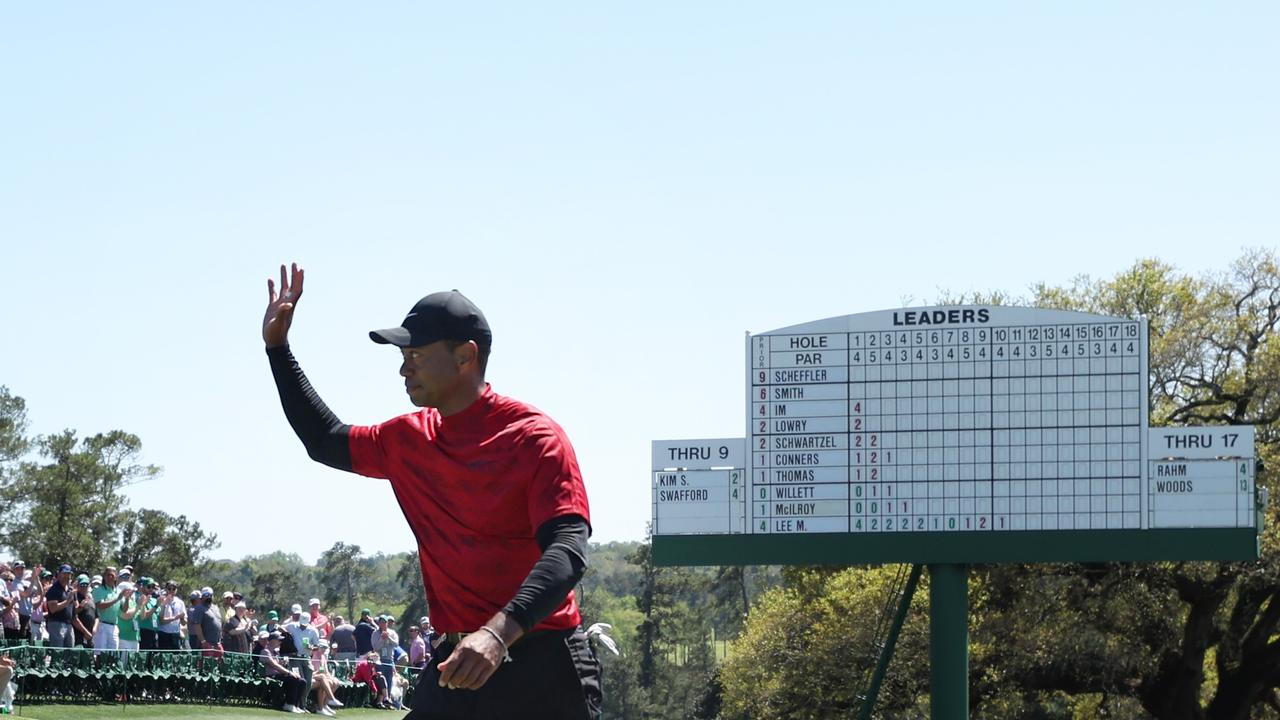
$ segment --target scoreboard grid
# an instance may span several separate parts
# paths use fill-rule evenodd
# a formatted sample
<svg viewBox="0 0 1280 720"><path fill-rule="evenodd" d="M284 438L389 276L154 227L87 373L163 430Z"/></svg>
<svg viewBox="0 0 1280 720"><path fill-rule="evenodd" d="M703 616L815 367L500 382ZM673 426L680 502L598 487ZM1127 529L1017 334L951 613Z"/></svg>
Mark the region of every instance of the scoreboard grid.
<svg viewBox="0 0 1280 720"><path fill-rule="evenodd" d="M750 481L749 525L752 532L889 532L1144 528L1142 447L1146 434L1146 328L1144 322L1053 311L999 308L1015 322L993 322L996 309L963 308L948 315L988 323L935 327L899 325L908 311L863 314L825 320L748 337ZM1016 325L1017 315L1036 319Z"/></svg>

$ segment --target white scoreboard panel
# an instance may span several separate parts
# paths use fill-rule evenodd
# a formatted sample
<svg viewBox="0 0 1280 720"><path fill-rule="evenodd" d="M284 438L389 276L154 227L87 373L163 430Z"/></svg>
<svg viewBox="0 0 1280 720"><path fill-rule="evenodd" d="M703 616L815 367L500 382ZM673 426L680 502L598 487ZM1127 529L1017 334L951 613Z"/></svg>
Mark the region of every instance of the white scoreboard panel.
<svg viewBox="0 0 1280 720"><path fill-rule="evenodd" d="M746 500L745 441L741 438L722 439L661 440L652 442L652 533L656 535L701 534L738 534L746 532Z"/></svg>
<svg viewBox="0 0 1280 720"><path fill-rule="evenodd" d="M973 306L900 309L835 317L747 336L747 424L745 438L654 441L652 464L653 534L665 562L880 562L927 558L969 561L1256 558L1258 515L1252 427L1148 428L1148 331L1146 321L1022 307ZM995 533L1018 533L1023 542L1011 544ZM856 538L873 532L880 537L872 544Z"/></svg>
<svg viewBox="0 0 1280 720"><path fill-rule="evenodd" d="M1250 426L1217 426L1205 427L1156 428L1149 431L1149 458L1147 466L1147 526L1153 528L1206 527L1256 527L1254 428Z"/></svg>
<svg viewBox="0 0 1280 720"><path fill-rule="evenodd" d="M1144 321L1018 307L953 307L892 310L832 318L749 336L749 484L753 500L747 514L752 532L927 532L1144 528L1143 451L1147 428L1147 329Z"/></svg>

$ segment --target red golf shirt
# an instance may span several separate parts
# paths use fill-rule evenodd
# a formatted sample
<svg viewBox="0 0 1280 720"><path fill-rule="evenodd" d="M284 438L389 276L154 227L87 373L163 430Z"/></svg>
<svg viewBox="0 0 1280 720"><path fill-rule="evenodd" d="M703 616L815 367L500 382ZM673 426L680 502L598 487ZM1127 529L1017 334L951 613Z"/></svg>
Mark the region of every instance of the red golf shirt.
<svg viewBox="0 0 1280 720"><path fill-rule="evenodd" d="M590 522L586 493L574 451L562 428L542 412L522 402L494 393L487 384L482 396L464 410L443 419L433 407L395 418L377 426L351 426L349 439L353 471L366 476L388 479L416 539L433 623L438 632L467 632L475 630L509 602L542 552L535 539L535 530L549 519L574 514ZM534 629L566 629L578 626L581 620L573 591L560 606Z"/></svg>

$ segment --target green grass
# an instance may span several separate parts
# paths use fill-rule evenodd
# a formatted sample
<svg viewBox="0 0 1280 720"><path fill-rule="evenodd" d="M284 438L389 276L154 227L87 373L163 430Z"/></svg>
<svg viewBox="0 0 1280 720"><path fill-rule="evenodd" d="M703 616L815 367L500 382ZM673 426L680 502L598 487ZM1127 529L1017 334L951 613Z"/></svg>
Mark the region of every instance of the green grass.
<svg viewBox="0 0 1280 720"><path fill-rule="evenodd" d="M281 720L293 716L276 709L222 706L165 704L50 705L45 704L15 706L15 716L44 720L161 720L194 718L198 720ZM337 717L349 720L400 720L406 712L359 708L339 710ZM305 717L314 720L323 716L313 714Z"/></svg>

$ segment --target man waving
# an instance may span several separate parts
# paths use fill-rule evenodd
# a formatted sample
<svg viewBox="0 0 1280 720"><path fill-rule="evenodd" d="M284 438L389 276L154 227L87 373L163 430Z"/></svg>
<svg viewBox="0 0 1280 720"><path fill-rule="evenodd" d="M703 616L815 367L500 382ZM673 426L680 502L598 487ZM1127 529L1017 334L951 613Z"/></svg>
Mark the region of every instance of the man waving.
<svg viewBox="0 0 1280 720"><path fill-rule="evenodd" d="M399 326L370 332L372 341L398 347L406 394L418 410L371 426L351 426L340 421L312 388L289 349L287 336L303 289L304 273L295 263L290 272L281 266L279 288L268 279L269 300L263 323L263 339L286 417L313 459L341 470L387 479L418 542L425 586L441 643L415 691L412 720L467 718L597 718L601 700L599 663L579 625L581 618L572 589L583 574L590 530L587 497L574 451L562 428L537 408L494 392L484 375L494 337L481 310L458 291L431 293L417 302Z"/></svg>

